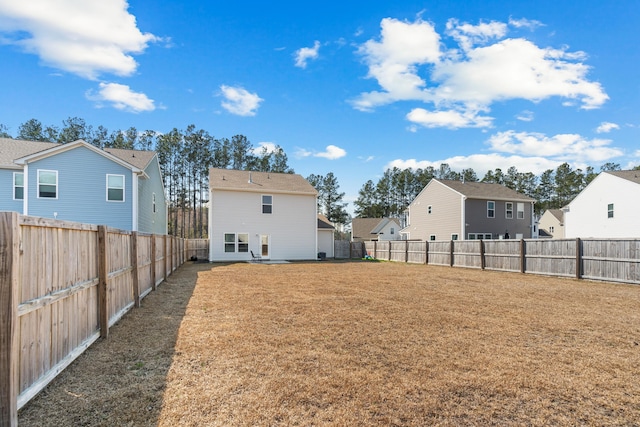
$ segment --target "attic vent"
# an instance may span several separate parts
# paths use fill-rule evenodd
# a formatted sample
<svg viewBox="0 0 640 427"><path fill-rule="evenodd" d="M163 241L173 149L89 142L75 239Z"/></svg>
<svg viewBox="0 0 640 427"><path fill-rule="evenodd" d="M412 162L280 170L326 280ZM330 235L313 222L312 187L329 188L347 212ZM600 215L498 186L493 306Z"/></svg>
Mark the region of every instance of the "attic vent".
<svg viewBox="0 0 640 427"><path fill-rule="evenodd" d="M250 183L251 185L252 181L252 175L250 171L249 176L249 178L248 183Z"/></svg>

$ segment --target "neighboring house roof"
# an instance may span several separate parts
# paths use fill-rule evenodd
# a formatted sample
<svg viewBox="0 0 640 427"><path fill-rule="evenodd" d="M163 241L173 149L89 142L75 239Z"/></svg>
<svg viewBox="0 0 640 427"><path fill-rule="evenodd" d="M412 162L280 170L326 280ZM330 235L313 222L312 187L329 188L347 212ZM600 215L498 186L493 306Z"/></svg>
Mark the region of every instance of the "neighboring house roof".
<svg viewBox="0 0 640 427"><path fill-rule="evenodd" d="M522 194L503 185L494 183L476 182L454 180L450 180L432 179L438 182L469 198L475 199L498 200L505 200L509 201L516 200L530 202L536 201L534 199Z"/></svg>
<svg viewBox="0 0 640 427"><path fill-rule="evenodd" d="M322 214L318 214L318 229L335 229L334 225Z"/></svg>
<svg viewBox="0 0 640 427"><path fill-rule="evenodd" d="M565 222L564 221L564 212L560 209L549 209L545 212L549 212L552 215L561 223Z"/></svg>
<svg viewBox="0 0 640 427"><path fill-rule="evenodd" d="M604 172L618 177L631 181L635 183L640 184L640 170L624 170L620 171L608 171Z"/></svg>
<svg viewBox="0 0 640 427"><path fill-rule="evenodd" d="M64 149L71 148L78 145L84 145L99 152L107 153L112 156L126 163L136 169L144 170L156 154L154 151L147 151L107 148L103 150L89 144L84 141L80 140L67 144L21 140L5 138L0 138L0 167L16 168L16 160L40 155L45 156L47 151L53 155L59 149Z"/></svg>
<svg viewBox="0 0 640 427"><path fill-rule="evenodd" d="M400 227L399 222L394 218L352 218L352 239L366 239L377 238L380 231L390 222L394 222L399 229Z"/></svg>
<svg viewBox="0 0 640 427"><path fill-rule="evenodd" d="M245 191L254 192L292 193L299 194L312 195L316 196L317 192L313 186L305 179L301 175L293 174L266 172L243 171L227 169L211 168L209 183L210 189L215 190Z"/></svg>

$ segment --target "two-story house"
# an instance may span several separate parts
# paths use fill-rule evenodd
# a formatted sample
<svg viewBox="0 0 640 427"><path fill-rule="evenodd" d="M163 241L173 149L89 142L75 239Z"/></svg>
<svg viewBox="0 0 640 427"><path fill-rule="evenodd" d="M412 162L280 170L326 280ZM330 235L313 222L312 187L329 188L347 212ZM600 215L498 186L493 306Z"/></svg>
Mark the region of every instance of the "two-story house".
<svg viewBox="0 0 640 427"><path fill-rule="evenodd" d="M258 172L211 168L209 175L210 197L209 222L210 252L209 257L210 261L247 261L252 259L252 255L271 260L305 260L316 259L318 255L318 233L317 192L313 186L301 176L296 174Z"/></svg>
<svg viewBox="0 0 640 427"><path fill-rule="evenodd" d="M640 170L626 170L624 171L610 171L602 172L595 178L564 208L565 237L570 238L583 237L606 238L640 238L640 223L637 218L640 211Z"/></svg>
<svg viewBox="0 0 640 427"><path fill-rule="evenodd" d="M540 237L560 239L565 238L564 227L564 212L560 209L547 209L540 218L538 222L538 231Z"/></svg>
<svg viewBox="0 0 640 427"><path fill-rule="evenodd" d="M394 218L352 218L352 236L351 240L355 242L372 241L401 240L402 238L400 231L401 228L398 219Z"/></svg>
<svg viewBox="0 0 640 427"><path fill-rule="evenodd" d="M111 149L100 149L81 140L66 144L18 140L0 137L0 210L15 211L25 215L51 218L83 223L105 225L120 229L161 234L167 233L167 203L157 153L150 151Z"/></svg>
<svg viewBox="0 0 640 427"><path fill-rule="evenodd" d="M537 236L533 215L534 199L526 196L499 184L478 182L432 179L411 203L407 209L408 225L401 231L409 240L458 240L531 238Z"/></svg>

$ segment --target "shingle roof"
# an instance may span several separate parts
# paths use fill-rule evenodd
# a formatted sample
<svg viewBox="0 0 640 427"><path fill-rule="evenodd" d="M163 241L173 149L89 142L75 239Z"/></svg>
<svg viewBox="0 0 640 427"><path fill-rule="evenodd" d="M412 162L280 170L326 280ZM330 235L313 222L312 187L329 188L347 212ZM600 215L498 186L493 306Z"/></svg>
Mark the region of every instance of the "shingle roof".
<svg viewBox="0 0 640 427"><path fill-rule="evenodd" d="M394 218L352 218L352 238L355 239L364 239L362 240L374 239L378 237L377 231L385 225L390 221L394 222L399 228L400 226L398 220Z"/></svg>
<svg viewBox="0 0 640 427"><path fill-rule="evenodd" d="M556 219L562 223L563 222L564 212L560 209L548 209L549 213L555 217Z"/></svg>
<svg viewBox="0 0 640 427"><path fill-rule="evenodd" d="M0 167L16 167L14 160L41 152L53 148L64 145L57 143L0 138ZM137 168L144 170L156 153L153 151L129 150L125 149L105 148L104 151Z"/></svg>
<svg viewBox="0 0 640 427"><path fill-rule="evenodd" d="M333 229L335 228L325 215L321 214L317 214L317 225L318 229Z"/></svg>
<svg viewBox="0 0 640 427"><path fill-rule="evenodd" d="M456 191L469 198L478 199L514 200L532 202L536 200L499 184L479 182L466 182L455 180L447 180L433 179Z"/></svg>
<svg viewBox="0 0 640 427"><path fill-rule="evenodd" d="M640 170L624 170L622 171L609 171L605 172L621 178L640 184Z"/></svg>
<svg viewBox="0 0 640 427"><path fill-rule="evenodd" d="M7 138L0 138L0 167L15 168L16 164L12 162L16 159L43 151L44 151L62 144L55 143L35 141L18 140Z"/></svg>
<svg viewBox="0 0 640 427"><path fill-rule="evenodd" d="M209 185L211 189L218 190L265 192L296 193L296 194L317 195L315 188L305 179L301 175L293 174L266 172L243 171L227 169L211 168L209 175Z"/></svg>

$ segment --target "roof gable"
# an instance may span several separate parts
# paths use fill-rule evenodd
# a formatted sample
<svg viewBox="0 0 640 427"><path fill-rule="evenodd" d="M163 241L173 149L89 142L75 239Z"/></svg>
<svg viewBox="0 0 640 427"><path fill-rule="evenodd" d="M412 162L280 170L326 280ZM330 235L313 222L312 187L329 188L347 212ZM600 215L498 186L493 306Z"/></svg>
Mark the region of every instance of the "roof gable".
<svg viewBox="0 0 640 427"><path fill-rule="evenodd" d="M434 178L432 181L438 182L466 197L474 199L499 200L516 200L530 202L536 201L534 199L527 196L500 184L492 183L451 180L442 180Z"/></svg>
<svg viewBox="0 0 640 427"><path fill-rule="evenodd" d="M305 179L301 175L293 174L266 172L244 171L228 169L211 168L209 175L209 185L211 190L224 190L231 191L288 193L317 196L317 192L313 186Z"/></svg>
<svg viewBox="0 0 640 427"><path fill-rule="evenodd" d="M14 161L14 160L50 149L62 145L62 144L46 142L19 140L7 138L0 138L0 167L13 168L18 168Z"/></svg>
<svg viewBox="0 0 640 427"><path fill-rule="evenodd" d="M633 182L637 184L640 184L640 170L623 170L621 171L608 171L604 172L626 180Z"/></svg>

